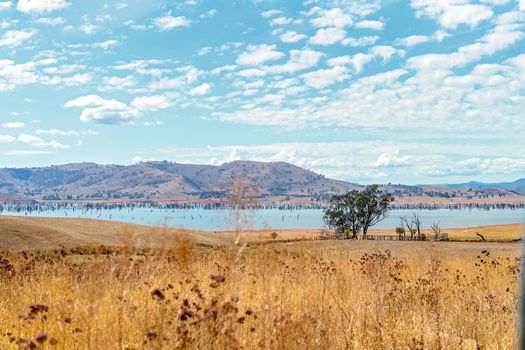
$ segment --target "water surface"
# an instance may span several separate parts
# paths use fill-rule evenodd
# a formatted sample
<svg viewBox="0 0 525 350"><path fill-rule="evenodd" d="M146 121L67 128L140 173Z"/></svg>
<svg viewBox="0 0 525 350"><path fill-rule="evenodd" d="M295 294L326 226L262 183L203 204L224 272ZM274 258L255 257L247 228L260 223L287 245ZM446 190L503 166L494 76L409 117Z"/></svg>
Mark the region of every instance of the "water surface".
<svg viewBox="0 0 525 350"><path fill-rule="evenodd" d="M201 208L181 209L172 209L135 207L135 208L108 209L76 210L66 209L37 211L33 212L20 212L4 211L1 215L84 218L110 220L138 224L156 226L163 226L201 230L230 230L235 228L237 217L241 219L243 228L263 229L267 228L278 229L314 229L327 228L322 219L323 213L321 209L302 209L290 210L268 209L247 210L238 212L227 209L205 209ZM525 223L525 209L501 209L483 210L475 209L451 210L447 209L427 210L392 210L386 219L373 227L384 229L399 227L399 216L411 216L413 212L420 216L422 223L422 228L429 228L435 222L439 222L442 228L458 228L478 226Z"/></svg>

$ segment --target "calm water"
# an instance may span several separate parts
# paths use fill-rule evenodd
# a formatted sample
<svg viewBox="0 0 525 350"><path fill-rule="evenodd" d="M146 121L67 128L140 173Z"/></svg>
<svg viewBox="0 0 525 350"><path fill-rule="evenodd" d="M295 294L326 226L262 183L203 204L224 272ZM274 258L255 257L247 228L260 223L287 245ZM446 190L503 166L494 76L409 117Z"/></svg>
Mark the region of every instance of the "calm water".
<svg viewBox="0 0 525 350"><path fill-rule="evenodd" d="M118 221L145 225L164 226L201 230L230 230L235 228L236 214L229 210L209 210L197 208L191 209L132 208L134 209L114 209L86 211L82 210L58 210L27 213L32 216L53 217L89 218ZM415 213L419 214L424 228L430 228L433 222L439 222L443 228L478 226L518 223L525 223L525 209L473 210L454 210L442 209L440 210L395 210L390 212L389 217L382 222L375 226L375 228L393 228L399 225L399 217ZM249 228L260 229L264 228L283 229L290 229L325 228L322 218L322 211L317 209L284 210L272 209L260 209L253 211L244 211L239 213L243 228ZM3 215L12 215L25 216L25 213L4 212Z"/></svg>

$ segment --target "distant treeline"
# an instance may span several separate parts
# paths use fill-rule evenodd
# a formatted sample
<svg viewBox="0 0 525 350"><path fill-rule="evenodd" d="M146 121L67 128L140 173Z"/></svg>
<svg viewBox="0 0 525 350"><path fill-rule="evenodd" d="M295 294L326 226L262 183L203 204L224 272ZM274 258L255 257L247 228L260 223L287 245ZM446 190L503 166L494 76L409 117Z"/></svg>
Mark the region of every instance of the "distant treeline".
<svg viewBox="0 0 525 350"><path fill-rule="evenodd" d="M219 203L208 204L188 203L172 203L168 204L145 202L141 203L6 203L0 204L0 214L4 213L26 213L28 214L41 212L64 211L79 212L116 210L129 211L136 209L185 210L197 209L208 210L227 210L236 209L257 210L261 209L266 210L270 209L287 211L300 210L325 210L330 205L326 204L311 203L301 204L266 203L244 204L240 205ZM391 205L391 209L396 210L441 210L445 209L452 210L482 210L525 209L525 203L513 204L481 204L473 203L471 204L396 204Z"/></svg>

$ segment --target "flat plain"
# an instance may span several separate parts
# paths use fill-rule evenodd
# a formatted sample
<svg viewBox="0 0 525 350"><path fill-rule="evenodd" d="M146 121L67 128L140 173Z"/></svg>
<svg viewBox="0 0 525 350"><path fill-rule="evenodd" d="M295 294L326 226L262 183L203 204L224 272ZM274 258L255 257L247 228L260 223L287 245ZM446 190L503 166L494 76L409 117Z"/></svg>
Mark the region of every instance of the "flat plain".
<svg viewBox="0 0 525 350"><path fill-rule="evenodd" d="M272 231L218 232L183 231L92 220L0 217L0 344L0 349L361 349L511 349L517 347L517 336L520 264L520 225L447 230L451 237L462 241L437 242L344 240L319 240L320 231L278 231L275 239L271 238ZM480 242L476 232L483 234L488 241Z"/></svg>

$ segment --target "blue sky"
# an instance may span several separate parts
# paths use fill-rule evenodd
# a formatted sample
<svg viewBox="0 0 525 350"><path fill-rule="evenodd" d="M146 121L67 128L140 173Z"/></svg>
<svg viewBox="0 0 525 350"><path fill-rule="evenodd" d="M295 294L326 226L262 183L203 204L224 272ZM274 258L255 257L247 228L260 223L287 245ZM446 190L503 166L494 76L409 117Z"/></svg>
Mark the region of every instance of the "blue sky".
<svg viewBox="0 0 525 350"><path fill-rule="evenodd" d="M149 1L0 0L0 166L24 167L87 161L123 164L151 160L215 164L241 159L290 162L335 178L364 183L437 183L469 180L500 181L525 177L525 0L419 0L405 1L323 0L287 1L257 0L225 1L221 0Z"/></svg>

